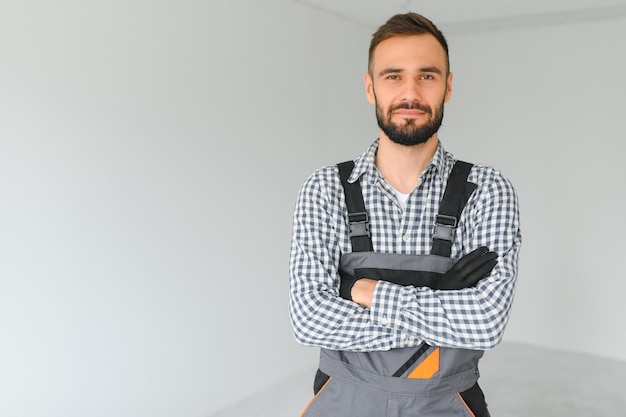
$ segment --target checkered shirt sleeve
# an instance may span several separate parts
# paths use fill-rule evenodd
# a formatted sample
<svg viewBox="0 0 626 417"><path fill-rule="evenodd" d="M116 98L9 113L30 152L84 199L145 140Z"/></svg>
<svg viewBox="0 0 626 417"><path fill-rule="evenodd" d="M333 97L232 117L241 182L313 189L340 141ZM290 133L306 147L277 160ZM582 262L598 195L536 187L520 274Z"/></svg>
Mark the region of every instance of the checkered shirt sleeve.
<svg viewBox="0 0 626 417"><path fill-rule="evenodd" d="M439 346L472 349L491 349L499 343L509 318L515 289L519 249L521 244L517 195L511 183L492 167L474 165L468 180L479 185L461 215L451 256L456 259L483 245L498 253L498 263L488 278L482 280L473 288L441 291L423 287L402 286L383 281L377 283L370 309L339 297L339 277L338 270L341 254L352 251L347 228L347 211L336 166L324 167L313 173L304 183L299 192L294 212L293 231L290 258L290 316L296 339L300 344L337 350L378 351L401 347L417 346L423 341ZM434 220L454 158L440 146L428 168L422 173L420 184L410 195L405 210L401 209L391 188L375 169L374 158L377 147L376 141L361 158L357 159L351 180L360 179L365 202L370 218L370 230L375 251L384 253L429 254L431 249Z"/></svg>

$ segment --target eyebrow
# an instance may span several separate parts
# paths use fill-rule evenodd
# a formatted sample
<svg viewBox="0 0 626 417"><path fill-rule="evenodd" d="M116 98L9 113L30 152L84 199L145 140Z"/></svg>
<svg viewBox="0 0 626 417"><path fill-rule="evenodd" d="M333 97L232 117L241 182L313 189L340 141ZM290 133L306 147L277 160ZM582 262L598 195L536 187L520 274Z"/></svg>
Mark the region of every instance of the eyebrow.
<svg viewBox="0 0 626 417"><path fill-rule="evenodd" d="M443 74L442 70L437 67L432 66L430 67L426 67L420 68L420 71L418 72L427 73L435 73L441 75Z"/></svg>
<svg viewBox="0 0 626 417"><path fill-rule="evenodd" d="M437 67L433 66L428 66L430 67L424 67L420 68L418 72L423 73L433 73L441 75L443 74L442 70ZM404 72L404 70L400 68L396 68L390 67L392 68L387 68L382 70L379 72L379 76L384 76L388 74L396 73L400 73Z"/></svg>
<svg viewBox="0 0 626 417"><path fill-rule="evenodd" d="M404 71L400 68L386 68L379 72L379 76L383 76L392 73L399 73Z"/></svg>

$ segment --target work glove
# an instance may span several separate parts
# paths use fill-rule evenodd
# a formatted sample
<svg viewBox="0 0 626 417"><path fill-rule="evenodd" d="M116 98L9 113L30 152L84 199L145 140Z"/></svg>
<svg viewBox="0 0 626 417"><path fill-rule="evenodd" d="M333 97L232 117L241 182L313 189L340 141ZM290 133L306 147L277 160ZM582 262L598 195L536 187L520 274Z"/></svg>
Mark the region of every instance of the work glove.
<svg viewBox="0 0 626 417"><path fill-rule="evenodd" d="M340 297L344 298L344 299L352 301L351 290L355 282L361 278L357 278L354 276L349 276L347 277L341 277L339 294L340 292Z"/></svg>
<svg viewBox="0 0 626 417"><path fill-rule="evenodd" d="M489 276L491 272L497 263L497 254L491 251L486 247L481 247L464 256L456 262L452 268L435 281L433 289L446 290L456 290L465 288L474 287L480 280Z"/></svg>

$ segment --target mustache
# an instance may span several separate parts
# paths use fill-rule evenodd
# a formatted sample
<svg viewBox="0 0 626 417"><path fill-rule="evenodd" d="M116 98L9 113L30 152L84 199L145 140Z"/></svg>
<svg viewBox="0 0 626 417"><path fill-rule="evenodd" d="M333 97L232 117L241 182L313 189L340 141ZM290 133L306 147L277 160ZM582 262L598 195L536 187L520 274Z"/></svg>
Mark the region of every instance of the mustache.
<svg viewBox="0 0 626 417"><path fill-rule="evenodd" d="M394 111L399 109L418 110L422 111L429 114L432 114L432 110L429 106L421 104L416 102L412 103L404 102L391 107L390 108L390 113Z"/></svg>

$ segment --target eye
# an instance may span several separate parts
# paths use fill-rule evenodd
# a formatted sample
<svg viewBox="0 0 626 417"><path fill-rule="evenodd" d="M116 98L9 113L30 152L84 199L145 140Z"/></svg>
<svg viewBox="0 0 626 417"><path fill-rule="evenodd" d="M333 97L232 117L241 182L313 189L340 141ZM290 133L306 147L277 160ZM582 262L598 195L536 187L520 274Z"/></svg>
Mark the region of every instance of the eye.
<svg viewBox="0 0 626 417"><path fill-rule="evenodd" d="M425 80L434 80L434 76L430 74L423 74L420 78L420 79Z"/></svg>
<svg viewBox="0 0 626 417"><path fill-rule="evenodd" d="M389 74L391 75L387 75L386 79L391 80L399 80L400 78L400 76L396 74Z"/></svg>

